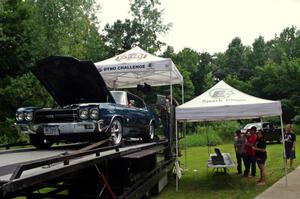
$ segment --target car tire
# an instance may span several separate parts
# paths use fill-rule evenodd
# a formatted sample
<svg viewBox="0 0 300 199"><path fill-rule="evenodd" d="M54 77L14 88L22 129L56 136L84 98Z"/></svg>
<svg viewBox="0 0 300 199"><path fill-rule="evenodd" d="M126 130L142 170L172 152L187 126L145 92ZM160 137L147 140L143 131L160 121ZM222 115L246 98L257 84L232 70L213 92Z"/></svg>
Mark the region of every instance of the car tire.
<svg viewBox="0 0 300 199"><path fill-rule="evenodd" d="M117 118L113 120L111 124L109 132L110 134L110 138L113 145L118 146L116 145L121 145L122 143L123 130L123 126L121 120Z"/></svg>
<svg viewBox="0 0 300 199"><path fill-rule="evenodd" d="M153 141L153 140L155 136L155 127L153 123L151 123L147 129L147 131L143 138L144 138L144 141Z"/></svg>
<svg viewBox="0 0 300 199"><path fill-rule="evenodd" d="M47 149L51 147L53 143L54 142L52 142L48 140L47 140L41 136L37 135L30 135L30 143L34 146L39 149Z"/></svg>

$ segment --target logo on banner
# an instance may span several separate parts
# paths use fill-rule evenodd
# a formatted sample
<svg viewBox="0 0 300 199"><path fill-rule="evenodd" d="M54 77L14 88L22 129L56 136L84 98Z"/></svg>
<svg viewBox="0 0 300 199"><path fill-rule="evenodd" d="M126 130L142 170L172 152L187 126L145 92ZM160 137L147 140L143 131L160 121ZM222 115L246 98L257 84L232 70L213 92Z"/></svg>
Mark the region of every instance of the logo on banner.
<svg viewBox="0 0 300 199"><path fill-rule="evenodd" d="M200 101L203 103L212 103L229 102L245 102L246 100L246 98L234 98L234 96L231 96L234 94L234 90L229 89L217 88L216 89L212 89L209 93L209 96L213 98L214 99L208 98L210 99L204 99Z"/></svg>
<svg viewBox="0 0 300 199"><path fill-rule="evenodd" d="M209 95L213 98L218 98L220 99L227 98L234 94L234 92L232 90L228 89L216 88L218 89L214 89L209 92Z"/></svg>
<svg viewBox="0 0 300 199"><path fill-rule="evenodd" d="M120 61L119 62L126 60L126 61L131 60L138 60L145 59L147 56L147 54L139 53L132 53L128 54L122 55L116 57L116 61Z"/></svg>

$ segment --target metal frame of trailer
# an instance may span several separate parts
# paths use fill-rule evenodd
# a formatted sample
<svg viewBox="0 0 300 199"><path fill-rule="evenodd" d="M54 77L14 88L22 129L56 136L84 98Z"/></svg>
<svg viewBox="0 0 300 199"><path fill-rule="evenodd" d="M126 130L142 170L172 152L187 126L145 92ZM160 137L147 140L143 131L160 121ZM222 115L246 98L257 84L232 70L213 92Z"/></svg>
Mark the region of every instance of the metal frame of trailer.
<svg viewBox="0 0 300 199"><path fill-rule="evenodd" d="M158 192L161 188L161 184L166 184L167 176L172 171L175 160L174 156L170 149L170 143L166 140L162 140L154 142L141 144L137 143L132 146L127 146L123 147L117 146L107 146L96 148L105 143L105 141L88 146L71 153L61 154L53 157L21 163L16 167L9 180L5 181L0 181L0 197L11 198L18 196L24 196L27 198L72 198L76 197L80 198L134 198L138 199L153 192ZM80 195L86 191L78 192L81 187L85 189L92 189L91 193L85 195ZM61 194L64 190L68 190L69 194L72 192L73 196ZM47 192L38 191L46 187L48 188ZM41 168L49 167L41 171ZM95 186L95 190L91 188ZM121 179L125 180L123 183Z"/></svg>

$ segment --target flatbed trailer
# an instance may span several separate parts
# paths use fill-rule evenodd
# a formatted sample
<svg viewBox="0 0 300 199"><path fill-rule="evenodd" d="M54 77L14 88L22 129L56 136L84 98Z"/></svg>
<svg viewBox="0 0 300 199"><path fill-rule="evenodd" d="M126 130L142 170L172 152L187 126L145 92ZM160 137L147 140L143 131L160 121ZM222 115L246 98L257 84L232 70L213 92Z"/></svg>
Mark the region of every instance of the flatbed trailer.
<svg viewBox="0 0 300 199"><path fill-rule="evenodd" d="M154 142L148 143L135 142L124 146L86 146L78 150L78 146L73 148L72 146L60 147L54 147L50 150L37 150L30 148L6 151L0 152L0 198L13 198L18 196L22 196L28 198L134 198L138 199L144 196L148 196L153 192L159 192L166 185L168 178L168 174L172 171L175 159L170 149L170 143L166 140L159 140ZM26 155L30 157L26 159Z"/></svg>

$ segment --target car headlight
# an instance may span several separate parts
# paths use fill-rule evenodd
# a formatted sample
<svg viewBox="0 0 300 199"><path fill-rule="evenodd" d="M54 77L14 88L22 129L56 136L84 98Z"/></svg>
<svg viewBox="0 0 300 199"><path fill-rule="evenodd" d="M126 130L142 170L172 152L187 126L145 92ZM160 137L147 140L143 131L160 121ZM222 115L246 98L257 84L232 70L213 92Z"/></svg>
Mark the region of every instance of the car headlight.
<svg viewBox="0 0 300 199"><path fill-rule="evenodd" d="M32 121L33 119L33 112L25 112L24 117L26 121Z"/></svg>
<svg viewBox="0 0 300 199"><path fill-rule="evenodd" d="M16 115L16 120L19 121L23 121L24 119L24 113L22 112L17 112Z"/></svg>
<svg viewBox="0 0 300 199"><path fill-rule="evenodd" d="M99 110L96 108L92 108L94 109L90 109L90 118L94 120L98 119L99 117Z"/></svg>
<svg viewBox="0 0 300 199"><path fill-rule="evenodd" d="M88 109L83 109L79 110L79 117L84 120L87 119L88 119L89 115Z"/></svg>

